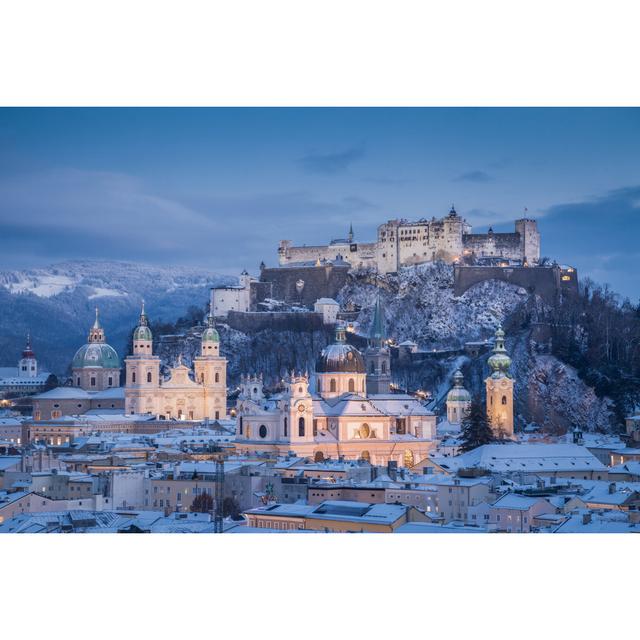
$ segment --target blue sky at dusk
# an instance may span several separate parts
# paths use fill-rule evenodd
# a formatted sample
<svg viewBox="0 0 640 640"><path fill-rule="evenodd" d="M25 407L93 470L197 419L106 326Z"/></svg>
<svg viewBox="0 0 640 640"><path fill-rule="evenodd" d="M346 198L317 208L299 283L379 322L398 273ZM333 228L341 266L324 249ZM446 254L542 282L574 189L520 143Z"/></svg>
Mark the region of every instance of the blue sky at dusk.
<svg viewBox="0 0 640 640"><path fill-rule="evenodd" d="M441 217L452 204L478 230L509 230L527 206L529 215L538 218L542 237L542 254L577 266L580 272L637 301L640 297L638 233L640 229L640 109L439 109L286 109L0 109L0 269L37 267L68 259L112 259L209 267L216 272L233 274L245 267L255 274L261 260L274 266L278 240L287 238L298 244L326 243L331 237L342 236L352 221L358 241L373 241L377 225L390 218Z"/></svg>

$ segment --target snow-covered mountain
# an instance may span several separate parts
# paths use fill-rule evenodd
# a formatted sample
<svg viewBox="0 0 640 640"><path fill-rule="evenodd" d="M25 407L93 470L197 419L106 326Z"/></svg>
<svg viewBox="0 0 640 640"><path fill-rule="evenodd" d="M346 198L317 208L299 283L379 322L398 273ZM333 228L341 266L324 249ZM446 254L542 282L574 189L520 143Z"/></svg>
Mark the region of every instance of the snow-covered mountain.
<svg viewBox="0 0 640 640"><path fill-rule="evenodd" d="M31 332L34 349L43 366L57 373L64 373L74 352L85 340L97 306L110 343L123 357L130 329L135 325L142 298L152 319L172 322L185 313L189 305L204 307L208 300L209 290L212 285L235 280L227 276L220 276L203 269L180 267L163 267L123 262L73 261L33 270L0 272L0 366L14 366L22 348L27 331Z"/></svg>

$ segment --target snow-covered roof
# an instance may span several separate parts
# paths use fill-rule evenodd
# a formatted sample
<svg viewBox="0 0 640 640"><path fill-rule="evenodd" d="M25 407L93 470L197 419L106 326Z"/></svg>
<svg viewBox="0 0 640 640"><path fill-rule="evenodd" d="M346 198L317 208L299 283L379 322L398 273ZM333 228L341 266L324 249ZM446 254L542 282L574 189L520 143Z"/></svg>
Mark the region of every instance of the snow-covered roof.
<svg viewBox="0 0 640 640"><path fill-rule="evenodd" d="M544 498L528 496L509 492L505 494L492 504L492 508L520 510L526 511L541 501L544 502Z"/></svg>
<svg viewBox="0 0 640 640"><path fill-rule="evenodd" d="M15 465L20 463L22 457L18 456L0 456L0 471L8 469Z"/></svg>
<svg viewBox="0 0 640 640"><path fill-rule="evenodd" d="M455 471L462 468L483 468L493 472L532 472L583 471L606 471L606 468L586 447L570 444L516 443L512 444L494 444L484 445L462 455L446 458L433 457L433 461L446 470Z"/></svg>
<svg viewBox="0 0 640 640"><path fill-rule="evenodd" d="M330 298L320 298L316 300L315 304L319 304L332 305L339 306L339 305L334 299Z"/></svg>

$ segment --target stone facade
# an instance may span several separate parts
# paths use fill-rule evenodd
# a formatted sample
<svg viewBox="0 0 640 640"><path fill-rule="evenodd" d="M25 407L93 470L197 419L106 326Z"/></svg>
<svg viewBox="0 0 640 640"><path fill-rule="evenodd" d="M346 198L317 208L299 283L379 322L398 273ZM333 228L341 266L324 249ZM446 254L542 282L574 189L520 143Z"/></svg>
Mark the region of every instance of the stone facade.
<svg viewBox="0 0 640 640"><path fill-rule="evenodd" d="M535 220L525 218L516 220L514 233L494 233L491 229L485 234L472 234L470 225L452 209L446 217L438 219L411 221L395 219L378 226L376 243L355 243L350 232L350 239L332 241L329 245L294 247L288 239L281 241L278 251L280 265L285 266L309 262L320 265L337 261L346 261L353 267L374 267L381 273L395 273L401 267L439 260L451 263L456 262L466 256L480 258L494 257L526 264L536 264L540 257L540 237Z"/></svg>

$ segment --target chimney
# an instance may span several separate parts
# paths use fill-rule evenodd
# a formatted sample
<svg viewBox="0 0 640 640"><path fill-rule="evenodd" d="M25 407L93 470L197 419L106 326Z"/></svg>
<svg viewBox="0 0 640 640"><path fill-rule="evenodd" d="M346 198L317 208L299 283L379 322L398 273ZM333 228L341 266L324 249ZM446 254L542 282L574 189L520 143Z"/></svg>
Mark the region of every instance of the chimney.
<svg viewBox="0 0 640 640"><path fill-rule="evenodd" d="M389 460L387 466L387 474L394 482L397 478L397 475L398 465L397 461L395 461Z"/></svg>

